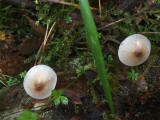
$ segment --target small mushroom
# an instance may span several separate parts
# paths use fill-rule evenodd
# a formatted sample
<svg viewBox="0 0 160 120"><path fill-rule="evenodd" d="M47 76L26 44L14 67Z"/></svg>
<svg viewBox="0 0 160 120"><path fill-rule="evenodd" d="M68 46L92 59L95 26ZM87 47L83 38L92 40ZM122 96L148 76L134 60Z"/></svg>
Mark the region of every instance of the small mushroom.
<svg viewBox="0 0 160 120"><path fill-rule="evenodd" d="M27 72L27 73L24 79L23 85L25 90L27 94L31 96L32 98L39 99L43 99L49 97L51 95L51 91L55 88L57 81L57 76L55 72L51 67L44 65L37 65L33 67Z"/></svg>
<svg viewBox="0 0 160 120"><path fill-rule="evenodd" d="M150 55L151 47L150 39L149 41L148 38L143 35L139 34L134 34L129 36L124 40L122 41L119 47L118 54L118 56L121 62L126 65L131 66L136 66L141 64L145 62L149 56Z"/></svg>

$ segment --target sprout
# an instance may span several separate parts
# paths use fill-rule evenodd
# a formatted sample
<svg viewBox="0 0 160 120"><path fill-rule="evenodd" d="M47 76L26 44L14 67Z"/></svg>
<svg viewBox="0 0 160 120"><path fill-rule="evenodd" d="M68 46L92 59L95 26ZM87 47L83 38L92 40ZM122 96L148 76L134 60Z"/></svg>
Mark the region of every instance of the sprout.
<svg viewBox="0 0 160 120"><path fill-rule="evenodd" d="M37 65L33 67L27 72L27 73L24 79L23 85L25 90L27 94L36 99L43 99L49 97L51 95L51 91L55 88L57 81L57 76L53 69L48 66L44 65Z"/></svg>
<svg viewBox="0 0 160 120"><path fill-rule="evenodd" d="M151 44L149 40L144 36L140 34L136 34L128 36L125 40L123 40L119 47L118 54L120 61L124 64L130 66L136 66L141 64L145 62L149 56L150 54L151 48Z"/></svg>

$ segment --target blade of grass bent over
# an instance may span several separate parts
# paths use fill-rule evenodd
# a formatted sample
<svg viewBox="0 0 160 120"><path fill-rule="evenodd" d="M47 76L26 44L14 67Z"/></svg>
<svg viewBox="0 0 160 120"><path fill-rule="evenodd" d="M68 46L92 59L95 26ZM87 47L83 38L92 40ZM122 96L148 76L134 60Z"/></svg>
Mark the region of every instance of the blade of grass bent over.
<svg viewBox="0 0 160 120"><path fill-rule="evenodd" d="M101 49L100 44L98 37L98 35L94 21L92 15L89 5L88 0L79 0L80 8L82 16L85 26L86 33L88 42L94 57L98 74L100 78L104 91L109 104L109 106L113 115L115 115L114 110L112 99L110 88L109 82L108 80L108 76L107 72L105 68L104 60L103 58Z"/></svg>

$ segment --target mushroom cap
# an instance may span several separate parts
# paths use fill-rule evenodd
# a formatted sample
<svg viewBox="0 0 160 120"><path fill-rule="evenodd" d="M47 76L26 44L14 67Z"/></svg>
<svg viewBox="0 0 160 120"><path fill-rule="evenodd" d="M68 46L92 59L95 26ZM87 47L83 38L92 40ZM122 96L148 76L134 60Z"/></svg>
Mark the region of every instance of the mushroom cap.
<svg viewBox="0 0 160 120"><path fill-rule="evenodd" d="M141 64L145 62L149 56L150 54L151 48L151 44L147 37L143 36L145 35L138 34L134 34L129 36L124 40L122 41L119 47L118 54L118 56L121 62L126 65L131 66L136 66Z"/></svg>
<svg viewBox="0 0 160 120"><path fill-rule="evenodd" d="M51 91L55 88L57 81L57 76L55 72L51 67L44 65L35 65L37 66L33 66L27 73L24 79L23 85L25 90L27 94L31 96L32 98L39 99L43 99L49 97L51 95Z"/></svg>

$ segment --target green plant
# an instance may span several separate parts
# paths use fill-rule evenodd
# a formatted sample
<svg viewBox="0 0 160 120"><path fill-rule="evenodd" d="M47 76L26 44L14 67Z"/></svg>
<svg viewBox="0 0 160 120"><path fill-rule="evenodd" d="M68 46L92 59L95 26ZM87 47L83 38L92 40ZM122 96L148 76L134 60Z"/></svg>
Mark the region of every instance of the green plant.
<svg viewBox="0 0 160 120"><path fill-rule="evenodd" d="M18 120L38 120L38 114L35 112L33 112L29 110L23 110L25 111L21 114L19 116L17 119Z"/></svg>
<svg viewBox="0 0 160 120"><path fill-rule="evenodd" d="M81 66L83 65L78 64L78 67L76 71L77 75L77 77L81 76L85 71L89 70L90 66L89 68L89 65Z"/></svg>
<svg viewBox="0 0 160 120"><path fill-rule="evenodd" d="M66 23L71 23L72 22L72 18L69 16L65 16L64 21L65 19Z"/></svg>
<svg viewBox="0 0 160 120"><path fill-rule="evenodd" d="M64 70L67 63L68 65L69 59L68 61L68 57L72 51L72 49L71 49L73 41L75 36L73 36L74 32L69 30L59 30L58 33L54 33L57 35L54 38L54 40L51 40L47 45L45 52L40 52L42 53L33 55L24 61L26 63L34 62L35 60L39 60L40 57L42 57L42 62L40 63L51 66L55 63L58 68L63 68ZM73 34L70 33L72 32Z"/></svg>
<svg viewBox="0 0 160 120"><path fill-rule="evenodd" d="M107 55L109 56L105 56L105 58L103 59L105 59L107 64L113 63L113 56L111 55Z"/></svg>
<svg viewBox="0 0 160 120"><path fill-rule="evenodd" d="M79 111L79 106L76 104L74 104L74 111L77 115L78 114L80 110Z"/></svg>
<svg viewBox="0 0 160 120"><path fill-rule="evenodd" d="M102 33L98 33L98 38L101 39L102 37Z"/></svg>
<svg viewBox="0 0 160 120"><path fill-rule="evenodd" d="M25 72L21 72L19 75L21 79L24 79L25 75L26 75L27 71L23 71Z"/></svg>
<svg viewBox="0 0 160 120"><path fill-rule="evenodd" d="M73 31L66 30L64 31L59 31L59 35L57 35L54 39L54 41L51 41L49 45L47 46L46 53L42 55L44 56L43 59L42 63L50 65L52 65L53 63L58 65L56 66L60 68L62 67L64 68L66 64L67 62L68 64L68 57L70 54L72 49L71 49L73 41L75 36L72 35L71 32L74 33Z"/></svg>
<svg viewBox="0 0 160 120"><path fill-rule="evenodd" d="M160 4L160 0L156 0L156 4Z"/></svg>
<svg viewBox="0 0 160 120"><path fill-rule="evenodd" d="M0 82L3 84L5 83L2 81L6 81L6 82L8 86L12 86L21 82L22 82L22 81L24 78L26 74L26 71L22 72L18 75L16 76L11 76L2 74L0 78Z"/></svg>
<svg viewBox="0 0 160 120"><path fill-rule="evenodd" d="M117 16L118 15L122 15L123 14L123 10L114 10L113 15Z"/></svg>
<svg viewBox="0 0 160 120"><path fill-rule="evenodd" d="M1 14L0 21L0 30L4 31L5 30L6 30L15 35L18 35L18 38L21 38L23 36L24 39L24 36L32 36L34 32L33 31L29 25L27 24L29 24L27 20L25 20L27 19L21 16L25 13L24 12L28 14L29 14L31 13L27 10L23 8L17 8L13 6L8 4L2 0L1 2L0 0L0 16ZM17 40L18 42L20 41L18 40ZM15 17L16 15L16 19Z"/></svg>
<svg viewBox="0 0 160 120"><path fill-rule="evenodd" d="M113 29L118 29L126 36L128 36L136 33L135 27L134 23L135 25L135 22L132 18L131 20L131 15L130 14L126 12L125 14L124 12L124 16L129 19L126 19L123 23L118 25L114 25L115 28Z"/></svg>
<svg viewBox="0 0 160 120"><path fill-rule="evenodd" d="M8 76L7 77L8 81L7 79L7 84L8 86L12 86L21 82L21 80L16 77Z"/></svg>
<svg viewBox="0 0 160 120"><path fill-rule="evenodd" d="M39 2L40 3L36 4L36 8L38 20L36 22L37 24L42 23L40 24L45 25L53 22L59 19L64 17L65 14L66 18L65 16L66 19L66 22L71 22L72 20L69 16L69 14L76 8L71 8L63 6L56 5L47 3Z"/></svg>
<svg viewBox="0 0 160 120"><path fill-rule="evenodd" d="M82 66L83 62L82 62L84 59L85 58L81 56L77 58L72 61L71 60L69 64L73 67L71 68L76 68L77 77L80 77L84 72L85 74L85 71L89 70L91 68L91 64L83 65Z"/></svg>
<svg viewBox="0 0 160 120"><path fill-rule="evenodd" d="M125 37L133 34L139 33L144 34L151 40L157 43L159 43L160 40L159 39L160 35L155 33L159 31L160 23L159 25L160 15L159 16L160 12L159 10L157 10L153 11L155 10L151 11L147 13L141 15L137 17L132 17L134 16L129 13L124 13L124 15L126 19L120 24L114 24L113 26L114 30L119 30L119 33L123 33L123 34Z"/></svg>
<svg viewBox="0 0 160 120"><path fill-rule="evenodd" d="M37 60L41 57L42 53L38 54L35 54L31 56L25 60L24 59L24 63L30 63L34 61L35 60Z"/></svg>
<svg viewBox="0 0 160 120"><path fill-rule="evenodd" d="M69 104L68 103L68 98L64 96L62 96L62 95L64 91L63 90L55 91L57 90L52 90L52 96L51 94L50 99L51 103L53 101L56 106L57 106L61 103L65 105Z"/></svg>
<svg viewBox="0 0 160 120"><path fill-rule="evenodd" d="M137 80L139 75L139 73L138 73L133 69L132 68L130 72L128 72L128 74L127 78L133 80Z"/></svg>
<svg viewBox="0 0 160 120"><path fill-rule="evenodd" d="M48 24L54 21L55 20L55 16L54 18L53 13L51 14L49 13L53 10L51 4L46 4L40 3L36 5L37 14L38 16L38 21L37 19L36 24L39 24L41 22L43 25Z"/></svg>
<svg viewBox="0 0 160 120"><path fill-rule="evenodd" d="M91 13L91 9L90 11L88 0L79 0L80 8L82 16L85 26L87 38L89 44L94 57L96 66L98 73L99 76L102 83L103 88L109 104L109 106L113 115L114 115L114 120L115 118L114 108L113 104L110 88L108 77L108 73L106 72L105 67L104 61L101 50L100 43L98 39L98 34L96 30L96 27Z"/></svg>
<svg viewBox="0 0 160 120"><path fill-rule="evenodd" d="M106 112L103 112L103 120L109 120Z"/></svg>

